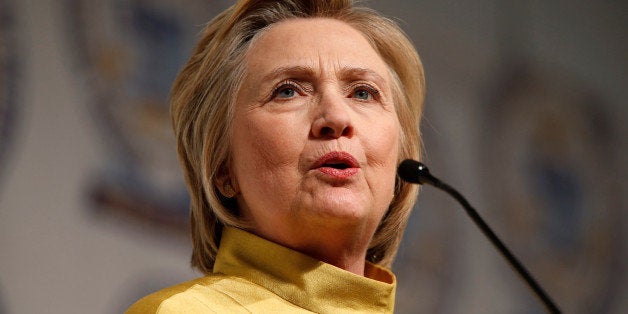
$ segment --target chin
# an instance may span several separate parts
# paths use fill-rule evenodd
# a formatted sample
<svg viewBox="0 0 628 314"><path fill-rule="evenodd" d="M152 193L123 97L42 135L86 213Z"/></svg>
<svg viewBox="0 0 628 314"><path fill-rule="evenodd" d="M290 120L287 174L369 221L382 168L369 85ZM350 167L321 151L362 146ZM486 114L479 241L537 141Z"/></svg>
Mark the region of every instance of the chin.
<svg viewBox="0 0 628 314"><path fill-rule="evenodd" d="M313 211L319 216L325 219L329 222L333 220L344 223L359 223L368 220L372 214L371 206L365 205L363 201L355 198L344 195L345 196L327 197L324 199L317 202L316 206L314 206Z"/></svg>

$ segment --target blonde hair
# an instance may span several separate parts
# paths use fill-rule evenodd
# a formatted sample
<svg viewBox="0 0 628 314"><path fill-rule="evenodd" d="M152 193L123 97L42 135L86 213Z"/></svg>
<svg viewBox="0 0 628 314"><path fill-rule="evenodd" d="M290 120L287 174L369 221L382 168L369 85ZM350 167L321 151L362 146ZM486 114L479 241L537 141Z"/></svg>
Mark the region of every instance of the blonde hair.
<svg viewBox="0 0 628 314"><path fill-rule="evenodd" d="M401 143L400 160L407 158L419 159L421 142L418 130L425 92L423 68L417 53L403 31L392 21L367 8L354 7L352 0L283 0L241 0L208 23L192 55L175 80L171 94L171 112L178 152L191 198L191 231L193 243L192 265L207 274L211 273L217 252L223 227L228 225L246 229L246 223L240 218L235 200L223 196L218 185L218 178L228 175L231 158L230 144L231 124L235 100L244 72L244 57L254 37L274 23L294 18L324 17L340 20L352 26L365 36L387 64L393 78L393 94L402 131L400 138ZM395 186L395 195L370 244L367 254L368 261L388 267L392 264L410 213L419 189L397 179Z"/></svg>

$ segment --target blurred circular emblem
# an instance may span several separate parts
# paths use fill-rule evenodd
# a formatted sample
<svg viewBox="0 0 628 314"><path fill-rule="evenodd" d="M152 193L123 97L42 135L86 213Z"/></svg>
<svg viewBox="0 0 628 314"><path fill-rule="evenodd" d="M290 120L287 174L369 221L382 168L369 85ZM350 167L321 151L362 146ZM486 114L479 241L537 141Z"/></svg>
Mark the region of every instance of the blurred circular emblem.
<svg viewBox="0 0 628 314"><path fill-rule="evenodd" d="M523 67L515 70L502 80L504 85L497 89L500 93L488 109L483 149L485 164L486 191L495 216L501 220L497 225L508 231L510 245L564 311L570 313L606 313L618 292L620 275L624 266L621 262L621 234L622 208L619 186L613 179L621 153L617 151L618 137L613 127L614 121L595 92L563 71ZM521 303L537 301L531 297Z"/></svg>
<svg viewBox="0 0 628 314"><path fill-rule="evenodd" d="M10 152L11 136L15 127L16 117L15 95L17 90L16 87L19 77L17 71L18 60L17 59L18 53L16 50L18 47L14 26L14 13L12 9L5 0L0 0L0 180L3 173L4 165Z"/></svg>
<svg viewBox="0 0 628 314"><path fill-rule="evenodd" d="M170 121L167 99L171 84L190 52L201 27L218 12L224 9L227 5L208 1L140 1L92 1L70 0L66 2L68 15L68 33L79 74L83 76L89 99L89 107L107 150L106 163L98 169L89 192L90 199L100 213L113 214L138 218L142 221L180 229L188 228L188 198L185 185L177 159L175 143Z"/></svg>

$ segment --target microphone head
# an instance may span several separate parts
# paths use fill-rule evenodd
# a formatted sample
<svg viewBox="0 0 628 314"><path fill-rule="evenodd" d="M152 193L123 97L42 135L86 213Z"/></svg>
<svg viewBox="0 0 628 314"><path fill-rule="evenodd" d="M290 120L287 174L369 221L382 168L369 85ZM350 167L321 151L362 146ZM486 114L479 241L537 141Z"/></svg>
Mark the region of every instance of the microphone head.
<svg viewBox="0 0 628 314"><path fill-rule="evenodd" d="M410 159L406 159L399 164L397 171L398 174L401 179L409 183L419 184L430 183L432 177L430 173L428 168L423 164L417 161Z"/></svg>

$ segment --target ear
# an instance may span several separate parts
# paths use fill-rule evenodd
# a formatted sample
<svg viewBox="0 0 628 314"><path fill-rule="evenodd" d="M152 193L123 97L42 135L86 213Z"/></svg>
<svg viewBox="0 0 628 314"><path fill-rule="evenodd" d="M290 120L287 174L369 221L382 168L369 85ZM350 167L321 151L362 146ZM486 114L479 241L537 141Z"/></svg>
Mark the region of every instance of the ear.
<svg viewBox="0 0 628 314"><path fill-rule="evenodd" d="M219 192L226 198L232 198L239 194L239 189L236 178L232 175L227 166L222 166L217 174L214 179L214 183Z"/></svg>

